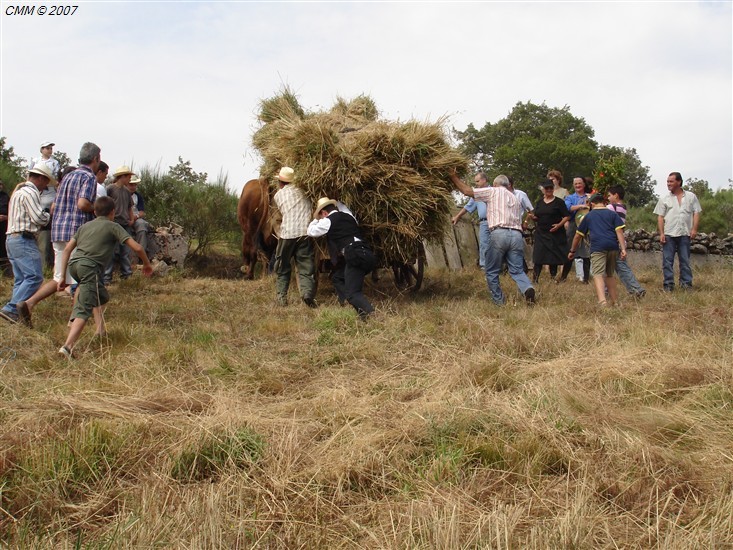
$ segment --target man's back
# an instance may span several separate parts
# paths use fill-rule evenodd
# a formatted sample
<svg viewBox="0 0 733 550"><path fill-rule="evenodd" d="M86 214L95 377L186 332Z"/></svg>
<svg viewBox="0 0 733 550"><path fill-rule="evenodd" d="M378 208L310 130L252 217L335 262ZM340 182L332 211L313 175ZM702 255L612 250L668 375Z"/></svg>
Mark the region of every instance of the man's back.
<svg viewBox="0 0 733 550"><path fill-rule="evenodd" d="M96 179L91 169L86 166L81 166L66 176L59 185L55 201L51 239L55 242L64 242L69 241L78 228L84 223L93 219L93 214L81 211L78 207L78 199L83 198L93 204L96 198Z"/></svg>

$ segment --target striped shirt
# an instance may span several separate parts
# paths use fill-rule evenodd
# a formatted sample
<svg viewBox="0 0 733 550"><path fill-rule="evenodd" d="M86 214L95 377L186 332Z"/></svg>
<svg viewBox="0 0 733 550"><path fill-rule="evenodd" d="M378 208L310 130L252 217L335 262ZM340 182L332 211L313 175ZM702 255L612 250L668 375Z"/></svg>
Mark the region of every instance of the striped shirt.
<svg viewBox="0 0 733 550"><path fill-rule="evenodd" d="M49 223L50 218L50 214L43 211L40 198L40 193L35 185L29 181L17 186L10 199L8 215L8 227L7 234L26 232L37 233L39 228Z"/></svg>
<svg viewBox="0 0 733 550"><path fill-rule="evenodd" d="M274 200L282 216L282 221L279 234L280 239L293 239L307 235L307 229L313 215L313 207L310 200L307 198L301 189L296 187L292 184L287 184L278 191L274 196Z"/></svg>
<svg viewBox="0 0 733 550"><path fill-rule="evenodd" d="M77 205L78 199L83 198L93 204L96 198L97 181L90 167L82 165L64 178L58 188L55 202L51 236L52 242L68 242L82 224L94 219L94 214L81 211Z"/></svg>
<svg viewBox="0 0 733 550"><path fill-rule="evenodd" d="M484 188L474 188L474 198L478 201L484 201L487 206L487 221L490 229L499 228L514 229L522 231L522 206L520 202L513 193L504 187L486 187Z"/></svg>

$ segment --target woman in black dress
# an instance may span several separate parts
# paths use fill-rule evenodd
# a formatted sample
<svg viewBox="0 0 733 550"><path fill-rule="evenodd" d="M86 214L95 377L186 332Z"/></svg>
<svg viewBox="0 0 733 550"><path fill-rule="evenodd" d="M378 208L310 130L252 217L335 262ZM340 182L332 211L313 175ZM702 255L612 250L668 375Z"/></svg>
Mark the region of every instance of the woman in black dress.
<svg viewBox="0 0 733 550"><path fill-rule="evenodd" d="M564 224L570 219L570 214L564 201L554 196L554 183L549 180L545 180L541 183L543 196L536 204L532 217L536 223L533 257L534 267L534 282L538 282L543 265L548 265L552 278L556 277L558 266L568 263L568 245Z"/></svg>

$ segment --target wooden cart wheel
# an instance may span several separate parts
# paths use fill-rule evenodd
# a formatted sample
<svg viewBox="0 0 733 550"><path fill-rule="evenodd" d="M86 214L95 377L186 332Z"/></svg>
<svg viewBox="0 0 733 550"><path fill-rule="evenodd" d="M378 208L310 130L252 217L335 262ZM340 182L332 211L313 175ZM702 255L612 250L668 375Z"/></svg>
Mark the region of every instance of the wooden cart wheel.
<svg viewBox="0 0 733 550"><path fill-rule="evenodd" d="M418 241L417 248L417 256L413 263L393 262L392 267L395 284L399 290L408 290L412 292L417 292L421 287L424 275L425 259L425 251L422 243Z"/></svg>

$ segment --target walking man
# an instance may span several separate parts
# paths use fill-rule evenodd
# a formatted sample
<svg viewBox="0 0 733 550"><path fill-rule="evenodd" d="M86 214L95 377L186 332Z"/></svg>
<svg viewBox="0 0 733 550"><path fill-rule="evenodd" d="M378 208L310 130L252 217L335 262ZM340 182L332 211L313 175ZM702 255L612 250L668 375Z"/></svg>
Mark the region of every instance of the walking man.
<svg viewBox="0 0 733 550"><path fill-rule="evenodd" d="M10 199L8 218L8 228L6 244L8 255L14 273L14 285L10 300L0 311L0 317L12 323L17 323L19 319L17 304L33 295L43 282L41 255L35 239L38 230L50 221L50 213L41 208L40 193L50 184L56 184L56 179L46 164L38 164L29 171L29 180L17 186ZM23 319L24 324L29 324L29 320Z"/></svg>
<svg viewBox="0 0 733 550"><path fill-rule="evenodd" d="M506 175L499 175L494 179L493 187L479 188L472 188L460 179L454 171L450 174L451 181L460 192L470 197L486 202L487 206L487 220L490 232L489 248L487 253L486 272L487 283L493 302L498 305L505 304L505 297L500 286L499 277L503 261L506 261L510 275L529 304L535 304L535 290L523 269L524 245L522 226L522 207L519 200L509 189L510 184Z"/></svg>
<svg viewBox="0 0 733 550"><path fill-rule="evenodd" d="M275 253L275 265L277 301L279 305L287 305L287 295L291 277L292 267L291 263L294 258L298 274L301 297L306 305L313 308L318 307L315 298L315 254L312 239L306 235L312 213L312 205L301 189L293 185L294 171L291 167L283 167L277 177L280 183L280 188L274 196L274 201L282 216L282 220L277 247Z"/></svg>
<svg viewBox="0 0 733 550"><path fill-rule="evenodd" d="M667 179L667 187L671 194L660 197L653 213L658 214L658 226L660 242L663 246L663 283L665 291L673 291L675 286L674 277L674 255L678 255L679 269L679 285L681 289L691 289L693 280L690 262L690 249L691 241L697 234L700 216L702 210L698 199L693 192L682 190L682 175L678 172L671 172Z"/></svg>

